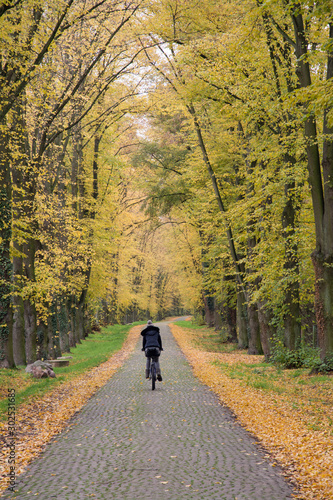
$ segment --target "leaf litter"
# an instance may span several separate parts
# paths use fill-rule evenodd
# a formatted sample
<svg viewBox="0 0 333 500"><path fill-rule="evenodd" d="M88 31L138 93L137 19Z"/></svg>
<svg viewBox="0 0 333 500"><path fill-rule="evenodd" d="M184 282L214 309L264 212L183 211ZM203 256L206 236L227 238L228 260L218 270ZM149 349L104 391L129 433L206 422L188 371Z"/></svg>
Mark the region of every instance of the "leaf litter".
<svg viewBox="0 0 333 500"><path fill-rule="evenodd" d="M25 470L29 463L43 451L46 444L66 427L68 427L68 422L84 405L91 396L108 381L111 376L119 369L134 349L139 338L142 326L138 325L130 330L121 349L113 355L105 362L83 374L55 388L42 397L35 397L28 403L23 404L17 409L15 421L15 474L19 475ZM9 467L8 458L10 451L8 445L12 439L9 435L7 422L0 422L0 440L2 451L0 458L0 493L9 486Z"/></svg>
<svg viewBox="0 0 333 500"><path fill-rule="evenodd" d="M260 442L282 466L286 476L296 481L299 492L295 497L304 500L333 500L333 445L332 428L319 431L310 429L308 423L308 415L301 405L294 409L291 404L294 399L294 394L282 396L245 385L240 379L228 377L222 367L216 361L231 365L242 363L250 364L260 362L262 357L236 353L238 352L220 354L205 351L196 343L197 332L171 324L171 330L178 344L189 361L196 376L219 396L222 403L228 406L235 414L242 425L249 431L257 437ZM317 408L322 412L331 410L324 406L320 407L320 398L317 398Z"/></svg>
<svg viewBox="0 0 333 500"><path fill-rule="evenodd" d="M286 397L242 385L241 381L227 376L223 371L223 367L217 365L215 360L229 365L258 363L259 356L250 356L243 353L214 353L201 350L195 341L196 332L171 324L172 333L193 367L194 374L214 391L235 414L244 427L256 436L261 443L284 468L286 475L295 479L300 490L296 498L304 500L333 500L333 441L331 432L310 430L308 424L308 415L299 409L292 409ZM133 350L140 335L141 327L137 326L131 330L121 350L116 353L106 362L78 377L69 381L54 389L42 397L35 397L30 403L22 404L16 413L16 475L21 474L33 459L42 452L46 444L66 427L70 418L74 416L94 393L114 374ZM0 459L0 477L5 480L0 483L0 493L8 487L9 464L7 460L9 451L6 447L8 432L6 423L0 423L0 439L4 451ZM315 402L318 411L322 411L319 405L320 397Z"/></svg>

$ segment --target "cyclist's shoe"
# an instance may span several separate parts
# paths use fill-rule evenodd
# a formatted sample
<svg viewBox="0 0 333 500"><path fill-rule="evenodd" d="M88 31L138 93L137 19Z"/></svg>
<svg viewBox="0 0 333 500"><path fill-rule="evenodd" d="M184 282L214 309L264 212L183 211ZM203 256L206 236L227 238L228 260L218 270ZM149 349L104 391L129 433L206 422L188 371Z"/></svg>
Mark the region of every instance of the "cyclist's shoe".
<svg viewBox="0 0 333 500"><path fill-rule="evenodd" d="M148 378L149 380L150 373L149 375L149 370L146 370L145 375L147 380Z"/></svg>
<svg viewBox="0 0 333 500"><path fill-rule="evenodd" d="M162 377L160 373L157 374L157 379L158 381L162 381Z"/></svg>

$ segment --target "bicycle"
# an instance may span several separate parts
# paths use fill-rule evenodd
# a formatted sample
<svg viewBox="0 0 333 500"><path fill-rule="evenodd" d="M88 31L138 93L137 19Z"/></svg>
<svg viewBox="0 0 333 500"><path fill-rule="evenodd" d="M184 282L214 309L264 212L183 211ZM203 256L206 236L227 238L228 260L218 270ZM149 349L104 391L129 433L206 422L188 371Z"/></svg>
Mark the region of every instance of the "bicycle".
<svg viewBox="0 0 333 500"><path fill-rule="evenodd" d="M156 364L157 366L158 357L160 353L160 349L153 347L149 348L147 348L146 353L146 357L149 359L150 363L149 374L149 378L152 382L152 390L155 390L155 388L157 377L157 371Z"/></svg>
<svg viewBox="0 0 333 500"><path fill-rule="evenodd" d="M157 378L156 371L156 365L154 359L155 358L151 358L150 369L150 378L152 382L152 390L155 390L156 378Z"/></svg>

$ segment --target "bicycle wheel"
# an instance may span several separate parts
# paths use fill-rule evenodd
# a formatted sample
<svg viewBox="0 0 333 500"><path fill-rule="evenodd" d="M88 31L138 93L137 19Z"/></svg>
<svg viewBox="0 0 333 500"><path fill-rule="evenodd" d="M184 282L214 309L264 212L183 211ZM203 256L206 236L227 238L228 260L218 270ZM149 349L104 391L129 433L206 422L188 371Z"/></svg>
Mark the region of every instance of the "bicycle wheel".
<svg viewBox="0 0 333 500"><path fill-rule="evenodd" d="M156 368L155 363L152 359L151 366L151 374L152 386L152 390L155 390L156 376Z"/></svg>

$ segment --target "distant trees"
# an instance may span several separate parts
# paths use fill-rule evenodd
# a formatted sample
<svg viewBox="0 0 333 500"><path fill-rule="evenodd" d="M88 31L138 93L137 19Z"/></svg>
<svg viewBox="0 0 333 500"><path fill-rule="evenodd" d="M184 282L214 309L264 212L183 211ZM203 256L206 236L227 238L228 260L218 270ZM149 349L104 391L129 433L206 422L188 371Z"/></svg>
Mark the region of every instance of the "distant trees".
<svg viewBox="0 0 333 500"><path fill-rule="evenodd" d="M304 1L274 2L269 5L252 1L228 4L197 2L183 4L175 0L152 5L148 36L157 46L145 51L147 63L156 73L156 88L151 115L156 116L156 105L172 116L181 109L187 120L182 139L190 151L177 170L185 187L183 196L187 197L182 209L191 213L191 223L196 221L192 206L197 206L200 213L201 234L205 234L204 255L204 289L209 285L209 296L218 298L224 286L224 276L234 275L237 300L239 343L254 353L263 350L268 360L271 353L271 338L280 332L288 349L295 350L307 334L312 338L312 325L314 321L318 332L318 342L323 360L332 354L332 292L331 261L333 220L330 211L330 180L332 160L332 13L328 1L318 5ZM202 197L212 202L202 211ZM309 312L315 299L316 320ZM173 194L178 193L178 182ZM312 203L309 195L310 184Z"/></svg>

